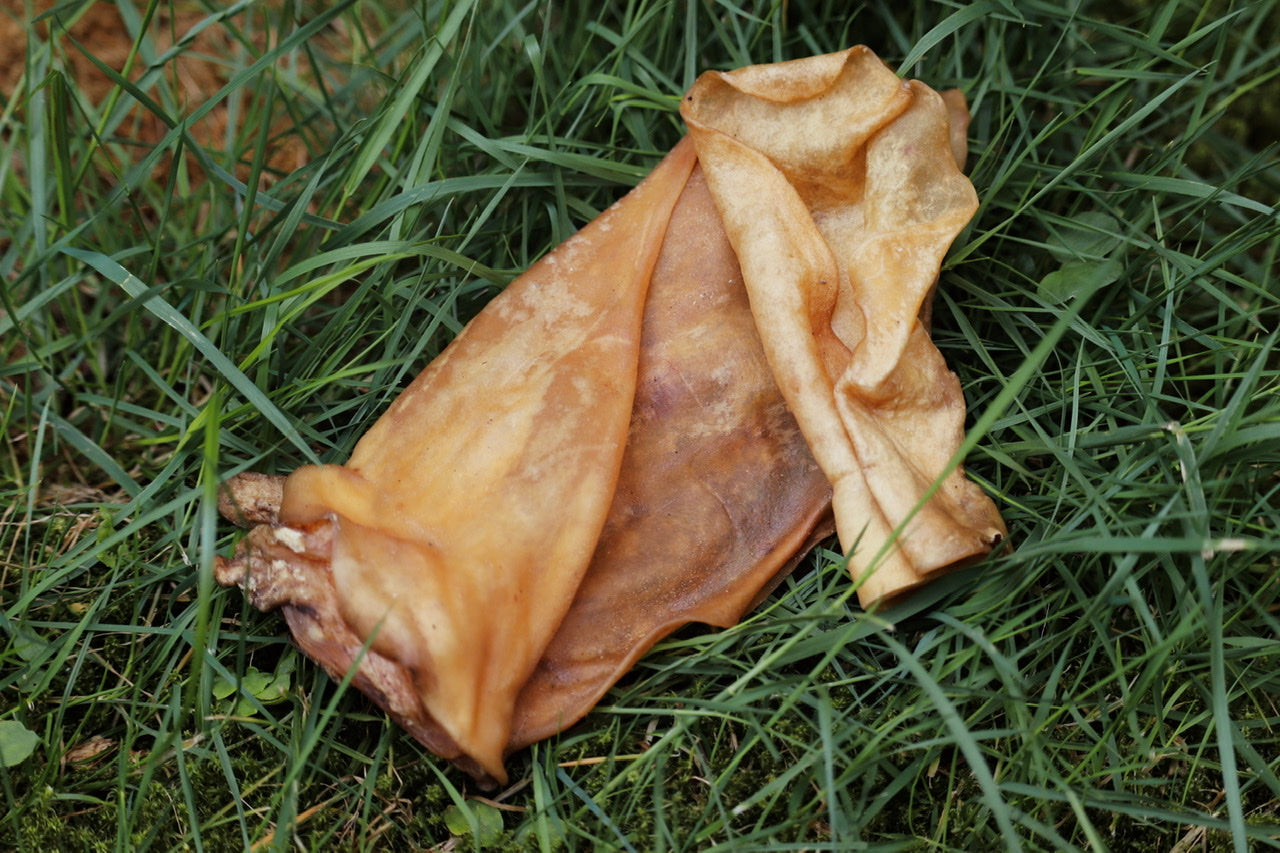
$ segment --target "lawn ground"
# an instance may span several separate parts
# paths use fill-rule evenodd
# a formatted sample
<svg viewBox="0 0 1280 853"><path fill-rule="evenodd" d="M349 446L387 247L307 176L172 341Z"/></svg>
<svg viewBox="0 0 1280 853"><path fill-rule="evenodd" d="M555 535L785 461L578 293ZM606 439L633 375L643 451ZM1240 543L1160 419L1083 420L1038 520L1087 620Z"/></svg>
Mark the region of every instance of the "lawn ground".
<svg viewBox="0 0 1280 853"><path fill-rule="evenodd" d="M1260 850L1280 847L1280 50L1280 3L1182 0L742 3L711 2L134 3L62 3L4 6L0 115L0 595L0 849L45 850L792 849ZM239 592L214 586L211 561L240 535L215 516L216 483L232 470L288 471L309 461L339 461L414 374L509 280L634 185L681 135L678 98L699 72L829 51L864 42L902 74L966 92L973 109L969 170L983 206L946 261L934 314L934 339L960 377L970 410L968 470L1002 508L1013 548L885 613L860 611L836 553L821 547L748 620L728 631L687 630L656 647L580 726L512 758L510 788L486 795L296 653L278 616L248 610Z"/></svg>

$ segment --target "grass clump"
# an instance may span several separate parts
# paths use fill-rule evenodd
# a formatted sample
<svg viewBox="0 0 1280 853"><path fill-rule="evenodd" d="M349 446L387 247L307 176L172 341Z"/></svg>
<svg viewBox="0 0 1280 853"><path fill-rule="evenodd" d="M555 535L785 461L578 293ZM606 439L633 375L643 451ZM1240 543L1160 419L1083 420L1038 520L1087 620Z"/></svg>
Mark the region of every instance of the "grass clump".
<svg viewBox="0 0 1280 853"><path fill-rule="evenodd" d="M1280 284L1280 161L1276 138L1277 2L941 3L348 3L68 3L6 11L25 45L0 104L0 404L7 442L0 466L0 715L40 737L34 754L0 771L0 847L22 849L414 849L479 838L456 827L493 806L379 714L290 651L282 623L212 584L211 560L234 536L215 520L214 485L226 473L341 459L409 379L514 275L633 186L679 137L678 97L699 72L867 44L901 73L966 91L973 109L970 170L983 206L948 258L935 311L935 339L962 381L973 417L968 471L998 499L1014 548L890 611L872 616L852 607L839 557L823 549L744 624L722 633L683 631L650 654L581 726L514 757L491 847L646 849L1265 849L1280 845ZM1107 268L1064 278L1063 245L1086 227L1104 239ZM248 689L253 673L279 679L284 695ZM127 33L118 56L85 33Z"/></svg>

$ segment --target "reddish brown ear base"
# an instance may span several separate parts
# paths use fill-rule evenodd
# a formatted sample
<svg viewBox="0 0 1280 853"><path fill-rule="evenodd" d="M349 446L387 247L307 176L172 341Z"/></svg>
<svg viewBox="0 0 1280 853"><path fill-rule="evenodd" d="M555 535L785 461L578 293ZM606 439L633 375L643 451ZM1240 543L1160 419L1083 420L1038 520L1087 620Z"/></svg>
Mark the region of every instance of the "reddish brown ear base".
<svg viewBox="0 0 1280 853"><path fill-rule="evenodd" d="M731 626L819 540L838 527L864 605L895 596L989 550L1005 531L994 505L953 464L965 411L958 383L927 336L928 302L944 253L977 204L957 164L964 158L963 99L899 80L865 48L699 78L682 107L692 133L632 193L514 281L413 383L360 441L346 466L303 467L283 481L242 475L229 482L223 515L258 525L216 569L219 582L242 585L258 608L283 607L298 645L337 678L356 668L352 681L422 743L489 785L506 780L503 755L577 722L652 643L688 622Z"/></svg>

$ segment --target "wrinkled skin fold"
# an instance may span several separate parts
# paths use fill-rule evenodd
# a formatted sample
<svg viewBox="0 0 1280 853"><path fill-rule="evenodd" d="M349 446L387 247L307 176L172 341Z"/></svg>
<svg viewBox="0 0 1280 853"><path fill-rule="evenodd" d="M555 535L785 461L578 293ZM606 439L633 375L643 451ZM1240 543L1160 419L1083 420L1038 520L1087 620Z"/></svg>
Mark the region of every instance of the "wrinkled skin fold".
<svg viewBox="0 0 1280 853"><path fill-rule="evenodd" d="M919 81L903 83L866 48L698 78L681 107L730 240L739 259L761 338L776 380L833 489L836 524L864 605L901 594L1001 542L1006 532L993 503L958 468L946 470L963 437L964 402L958 382L931 341L921 318L948 246L977 209L976 193L961 171L947 101ZM936 495L920 502L940 477Z"/></svg>
<svg viewBox="0 0 1280 853"><path fill-rule="evenodd" d="M977 207L964 174L964 98L900 80L863 47L842 53L700 77L682 105L690 133L636 189L508 286L407 389L359 442L346 465L304 466L285 479L252 474L231 478L220 508L226 517L253 527L232 558L215 561L218 581L242 586L255 607L282 608L298 646L338 679L346 675L419 741L486 784L506 782L505 755L577 722L647 649L684 623L732 626L819 540L837 528L864 606L899 595L986 553L1005 535L998 511L952 460L963 436L964 398L927 332L928 306L943 254Z"/></svg>

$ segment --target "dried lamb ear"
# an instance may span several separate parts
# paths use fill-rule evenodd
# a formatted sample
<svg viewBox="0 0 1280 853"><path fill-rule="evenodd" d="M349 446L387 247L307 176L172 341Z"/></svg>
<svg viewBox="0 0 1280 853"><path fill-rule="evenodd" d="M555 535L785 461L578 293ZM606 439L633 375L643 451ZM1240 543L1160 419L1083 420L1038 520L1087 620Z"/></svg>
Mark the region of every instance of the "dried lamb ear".
<svg viewBox="0 0 1280 853"><path fill-rule="evenodd" d="M683 109L692 131L636 190L516 280L412 384L361 440L347 465L300 468L273 499L274 481L235 477L222 509L229 518L259 522L229 559L215 563L219 582L243 585L255 607L282 607L298 645L337 678L346 675L424 745L488 784L505 780L504 754L574 723L658 639L688 621L732 625L831 527L830 500L866 604L897 594L987 549L1004 531L994 507L957 469L925 500L960 441L963 399L922 323L943 251L973 211L973 192L955 164L964 157L963 102L899 80L864 48L842 54L700 77ZM882 546L889 553L866 578Z"/></svg>
<svg viewBox="0 0 1280 853"><path fill-rule="evenodd" d="M701 76L681 106L717 206L742 269L757 324L773 373L817 460L833 485L836 524L864 605L903 594L940 573L987 553L1006 533L991 500L957 468L946 470L963 437L964 403L956 377L947 368L920 319L947 248L978 207L973 187L960 171L949 111L941 96L919 82L902 82L865 47L846 52Z"/></svg>

